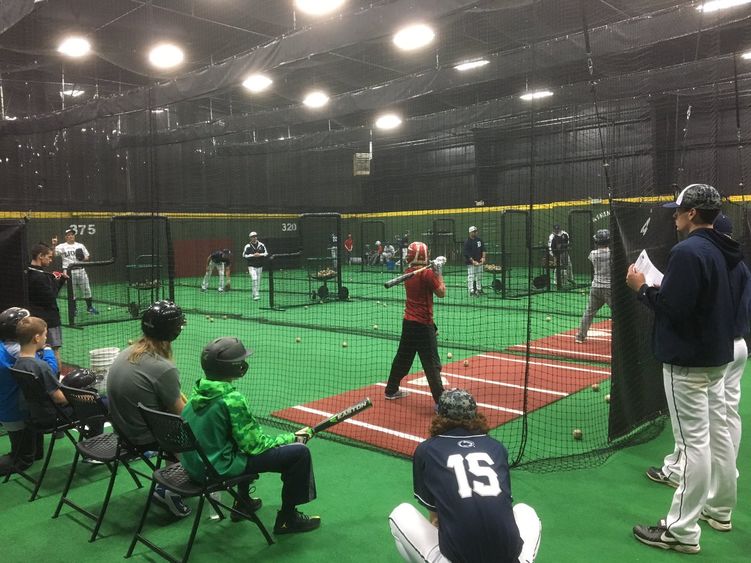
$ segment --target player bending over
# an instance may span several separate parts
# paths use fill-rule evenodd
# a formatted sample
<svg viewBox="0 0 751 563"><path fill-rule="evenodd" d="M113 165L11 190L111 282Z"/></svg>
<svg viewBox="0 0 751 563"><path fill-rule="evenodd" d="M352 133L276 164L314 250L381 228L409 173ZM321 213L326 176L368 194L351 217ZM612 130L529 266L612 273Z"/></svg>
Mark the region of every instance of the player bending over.
<svg viewBox="0 0 751 563"><path fill-rule="evenodd" d="M399 554L408 562L455 563L531 563L535 558L540 542L541 522L533 508L524 504L513 505L507 451L503 444L488 436L488 424L483 414L477 412L476 402L469 392L459 389L444 391L439 400L437 414L432 420L429 438L416 448L413 460L413 484L415 497L428 511L428 520L412 504L404 503L393 510L389 517L391 530Z"/></svg>
<svg viewBox="0 0 751 563"><path fill-rule="evenodd" d="M216 269L219 277L219 282L218 291L222 292L230 289L231 264L232 254L230 250L226 248L221 250L217 250L211 253L207 260L206 271L201 287L201 291L206 291L209 285L211 276Z"/></svg>
<svg viewBox="0 0 751 563"><path fill-rule="evenodd" d="M195 383L191 397L182 413L182 417L190 426L217 472L225 477L271 472L280 473L282 481L282 504L275 521L274 534L280 534L310 531L320 527L320 516L310 517L297 510L297 506L316 499L316 490L310 450L304 445L313 434L308 426L295 433L283 433L273 437L265 433L251 412L246 397L235 389L232 382L244 376L249 368L246 358L252 354L238 338L222 336L206 345L201 354L201 364L205 376ZM181 463L191 477L198 482L204 482L203 464L196 452L188 452L181 455ZM263 501L249 497L249 484L238 485L238 492L244 500L244 507L235 503L233 508L242 511L255 511L261 507ZM234 521L242 519L233 513L231 517Z"/></svg>

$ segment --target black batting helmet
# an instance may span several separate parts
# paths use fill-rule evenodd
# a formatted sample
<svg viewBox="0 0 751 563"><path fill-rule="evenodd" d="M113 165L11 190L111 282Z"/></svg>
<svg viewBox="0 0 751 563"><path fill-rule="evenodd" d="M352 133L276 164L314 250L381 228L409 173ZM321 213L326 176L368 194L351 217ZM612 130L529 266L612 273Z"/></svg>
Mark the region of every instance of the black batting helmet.
<svg viewBox="0 0 751 563"><path fill-rule="evenodd" d="M610 231L607 229L601 229L596 231L595 235L593 237L594 242L599 245L605 245L610 243Z"/></svg>
<svg viewBox="0 0 751 563"><path fill-rule="evenodd" d="M23 318L30 316L30 312L26 309L18 307L10 307L2 312L0 315L0 340L16 340L16 324Z"/></svg>
<svg viewBox="0 0 751 563"><path fill-rule="evenodd" d="M248 365L246 358L252 354L252 350L246 348L237 337L221 337L214 340L205 346L201 354L201 365L205 374L213 378L224 379L233 379L241 377L248 371Z"/></svg>
<svg viewBox="0 0 751 563"><path fill-rule="evenodd" d="M179 336L185 323L185 318L181 308L172 302L165 300L161 300L154 303L143 313L141 325L143 333L148 337L158 340L167 341L171 342Z"/></svg>
<svg viewBox="0 0 751 563"><path fill-rule="evenodd" d="M96 373L91 370L83 368L79 368L70 372L63 378L62 382L65 386L78 389L84 389L92 386L96 382L97 378Z"/></svg>

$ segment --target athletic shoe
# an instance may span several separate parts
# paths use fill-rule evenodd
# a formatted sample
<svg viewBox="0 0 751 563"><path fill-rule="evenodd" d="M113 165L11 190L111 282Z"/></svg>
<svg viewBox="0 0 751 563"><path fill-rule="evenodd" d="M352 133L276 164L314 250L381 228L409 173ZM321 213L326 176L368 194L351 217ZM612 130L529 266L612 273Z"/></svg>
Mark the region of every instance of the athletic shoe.
<svg viewBox="0 0 751 563"><path fill-rule="evenodd" d="M728 532L732 530L732 524L730 520L725 521L716 519L710 516L703 511L700 515L700 519L706 521L709 525L709 526L715 530L723 532Z"/></svg>
<svg viewBox="0 0 751 563"><path fill-rule="evenodd" d="M384 394L386 400L395 400L403 398L409 395L409 391L400 389L395 392L396 393L391 394L385 393L385 396Z"/></svg>
<svg viewBox="0 0 751 563"><path fill-rule="evenodd" d="M101 465L105 463L105 462L98 460L96 460L92 458L82 457L81 461L86 464L93 465Z"/></svg>
<svg viewBox="0 0 751 563"><path fill-rule="evenodd" d="M577 336L575 338L575 343L580 344L582 344L586 342L586 338L585 337Z"/></svg>
<svg viewBox="0 0 751 563"><path fill-rule="evenodd" d="M262 507L262 500L259 498L250 497L248 500L244 501L242 506L236 501L235 501L232 508L249 514L256 512ZM230 516L231 522L239 522L246 519L244 517L231 511Z"/></svg>
<svg viewBox="0 0 751 563"><path fill-rule="evenodd" d="M285 515L279 510L273 530L275 534L281 534L305 532L317 529L320 525L321 521L319 516L308 516L298 510L294 510L291 514Z"/></svg>
<svg viewBox="0 0 751 563"><path fill-rule="evenodd" d="M220 287L216 290L219 292L224 292L224 289L221 287Z"/></svg>
<svg viewBox="0 0 751 563"><path fill-rule="evenodd" d="M206 292L207 290L207 288L202 287L201 290L201 292Z"/></svg>
<svg viewBox="0 0 751 563"><path fill-rule="evenodd" d="M646 472L646 476L652 481L658 483L664 484L673 488L677 488L678 484L670 479L664 473L661 468L654 467L650 467Z"/></svg>
<svg viewBox="0 0 751 563"><path fill-rule="evenodd" d="M633 533L636 539L644 544L668 550L674 550L682 553L695 554L700 552L700 548L699 544L688 544L678 541L665 526L652 526L638 525L633 528Z"/></svg>
<svg viewBox="0 0 751 563"><path fill-rule="evenodd" d="M93 307L90 307L86 310L91 314L98 315L99 313L97 309L92 306Z"/></svg>
<svg viewBox="0 0 751 563"><path fill-rule="evenodd" d="M255 296L254 295L253 300L257 301L261 299L260 298L259 296Z"/></svg>
<svg viewBox="0 0 751 563"><path fill-rule="evenodd" d="M476 292L476 295L484 295L485 293L482 289L478 289Z"/></svg>
<svg viewBox="0 0 751 563"><path fill-rule="evenodd" d="M157 484L152 496L152 498L165 506L172 514L180 518L183 518L191 514L191 509L185 504L180 496L166 489L161 485Z"/></svg>

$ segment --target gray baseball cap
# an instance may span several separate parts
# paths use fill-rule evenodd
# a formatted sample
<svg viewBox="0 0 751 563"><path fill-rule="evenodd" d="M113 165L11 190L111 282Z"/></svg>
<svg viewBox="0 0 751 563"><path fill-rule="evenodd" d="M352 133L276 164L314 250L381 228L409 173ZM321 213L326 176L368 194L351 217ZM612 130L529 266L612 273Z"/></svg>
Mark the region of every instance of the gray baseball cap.
<svg viewBox="0 0 751 563"><path fill-rule="evenodd" d="M663 207L670 208L698 209L709 210L719 210L721 207L721 197L718 191L713 187L707 184L690 184L682 190L674 202L664 204Z"/></svg>

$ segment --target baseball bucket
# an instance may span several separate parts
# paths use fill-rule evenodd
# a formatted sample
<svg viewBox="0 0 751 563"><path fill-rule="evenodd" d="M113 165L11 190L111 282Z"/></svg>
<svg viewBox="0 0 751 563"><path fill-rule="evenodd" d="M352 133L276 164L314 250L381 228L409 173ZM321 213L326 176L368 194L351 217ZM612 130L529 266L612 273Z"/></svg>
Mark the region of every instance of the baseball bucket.
<svg viewBox="0 0 751 563"><path fill-rule="evenodd" d="M97 349L89 351L90 357L90 369L96 373L97 377L97 381L94 386L100 394L106 394L106 378L108 371L114 360L121 350L116 347L106 348Z"/></svg>

